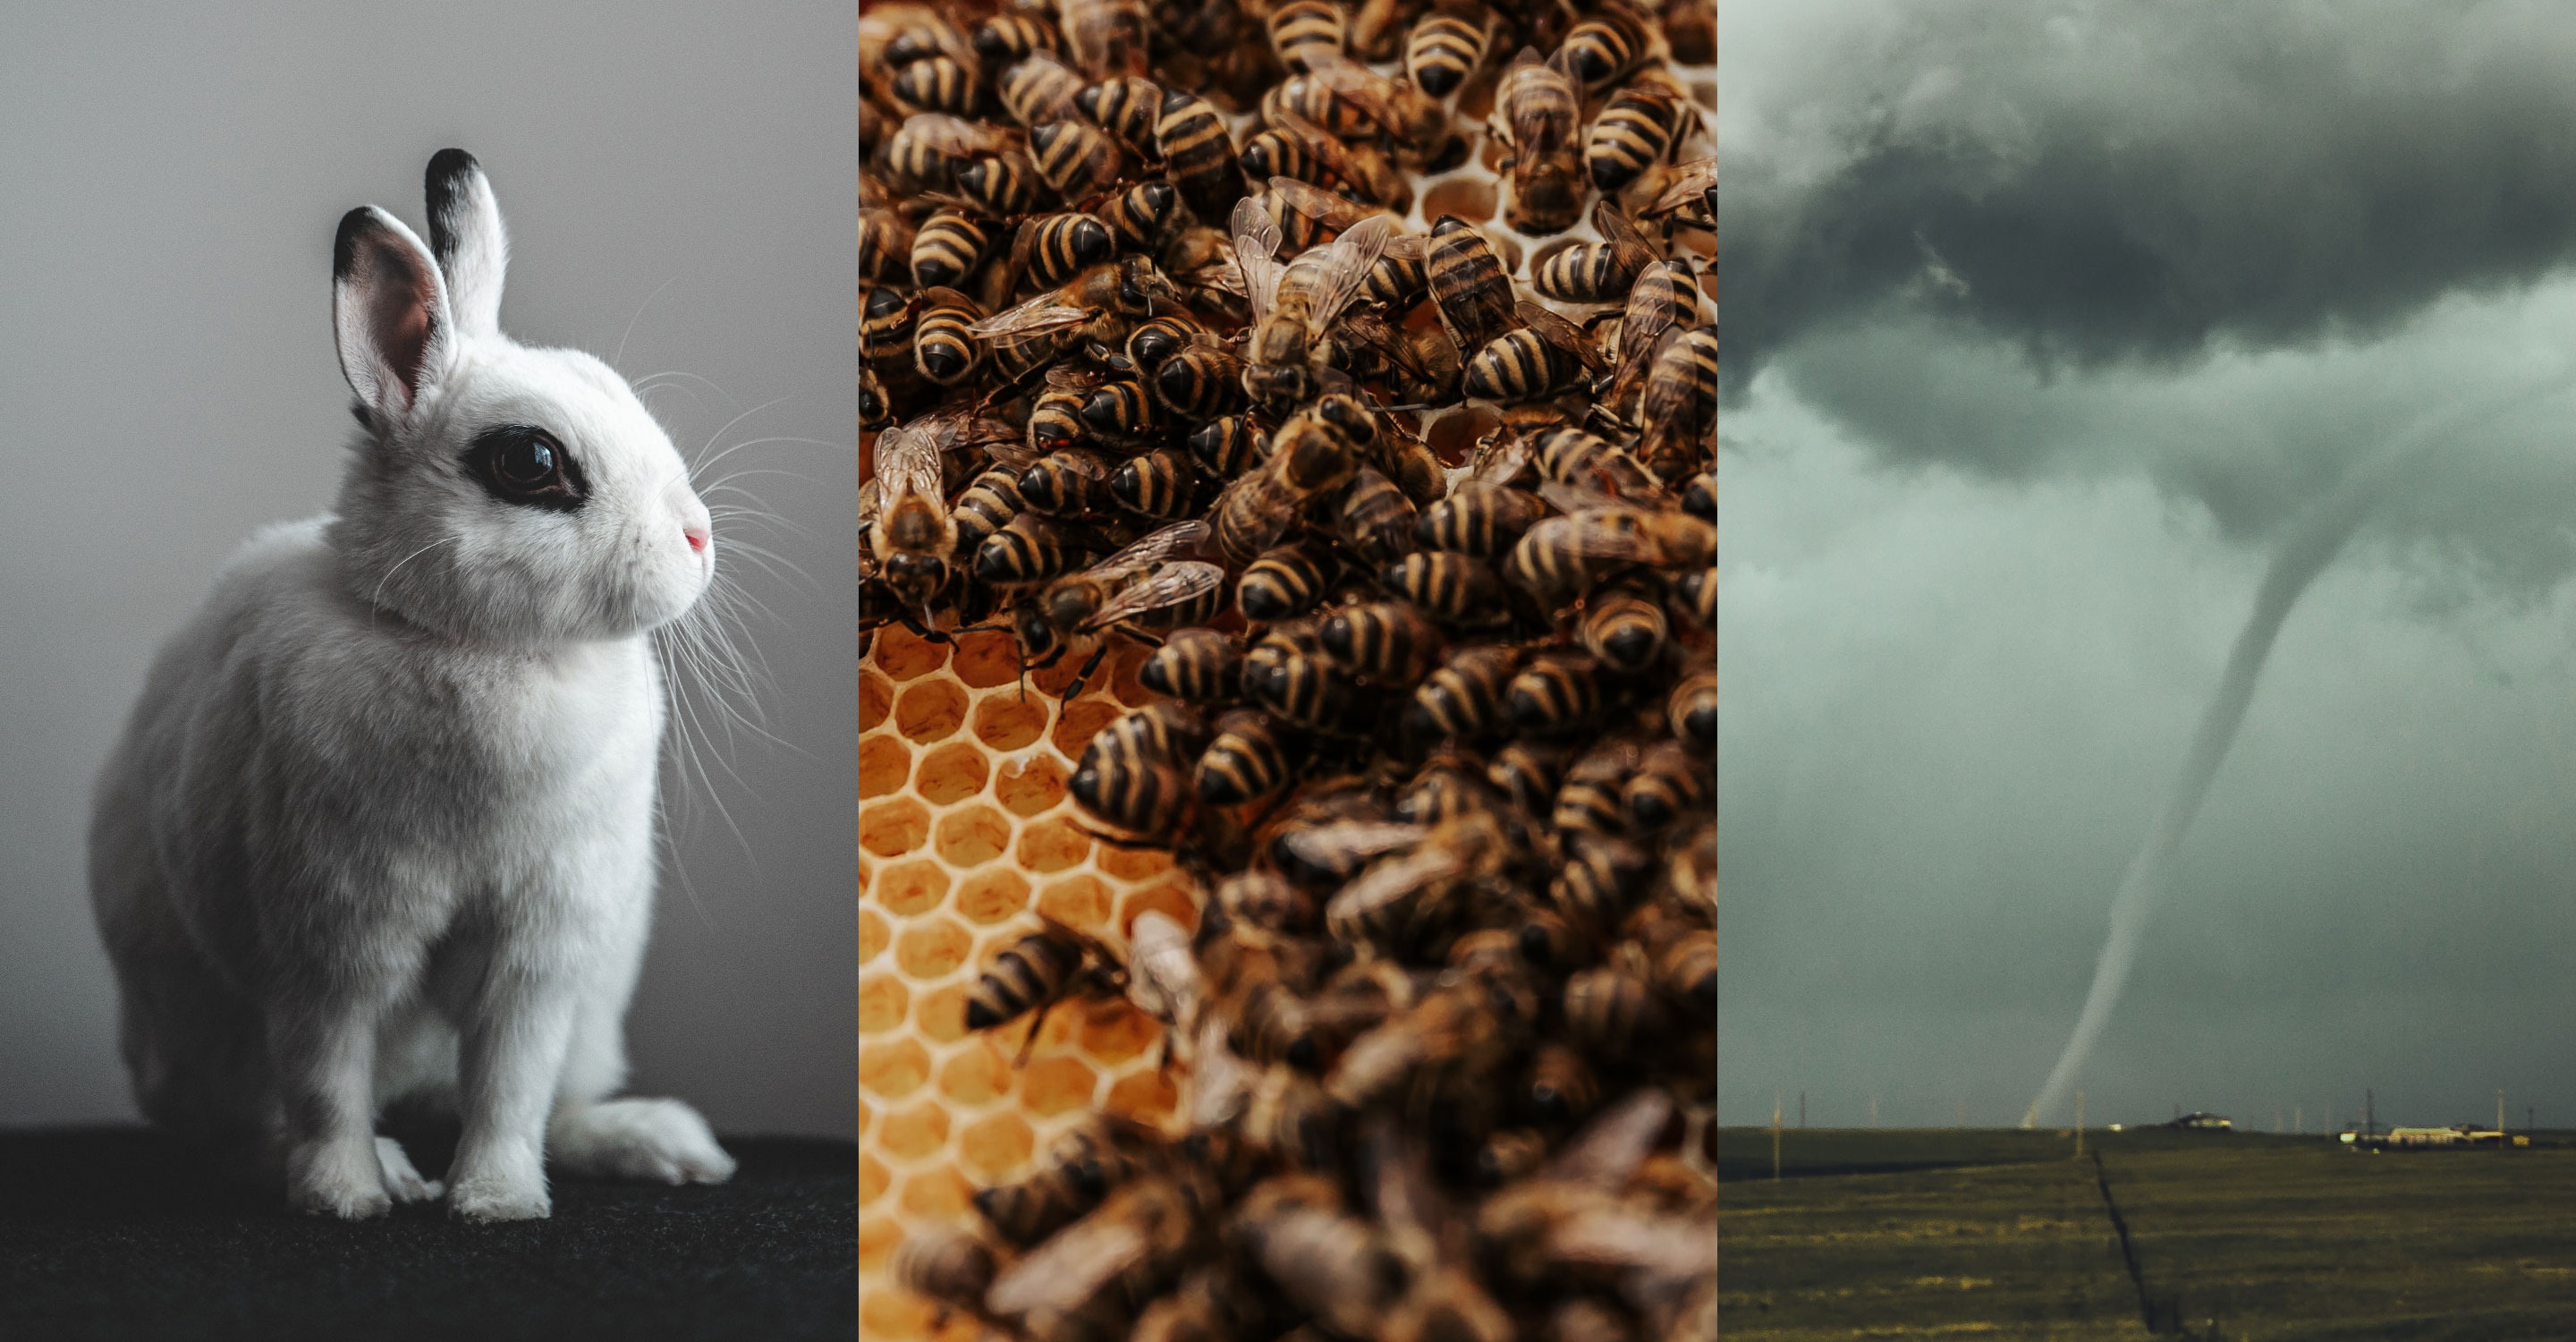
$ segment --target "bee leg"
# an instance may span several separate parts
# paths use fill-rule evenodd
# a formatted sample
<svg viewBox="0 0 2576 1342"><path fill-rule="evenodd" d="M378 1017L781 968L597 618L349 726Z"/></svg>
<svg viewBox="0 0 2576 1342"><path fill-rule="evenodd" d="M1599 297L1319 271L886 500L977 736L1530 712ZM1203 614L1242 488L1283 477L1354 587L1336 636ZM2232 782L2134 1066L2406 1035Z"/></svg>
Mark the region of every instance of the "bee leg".
<svg viewBox="0 0 2576 1342"><path fill-rule="evenodd" d="M1013 1062L1014 1070L1025 1067L1047 1015L1055 1003L1051 1000L1037 1008L1021 1046Z"/></svg>
<svg viewBox="0 0 2576 1342"><path fill-rule="evenodd" d="M1076 676L1063 693L1063 699L1070 700L1079 697L1083 687L1105 658L1109 650L1109 643L1104 639L1083 665Z"/></svg>

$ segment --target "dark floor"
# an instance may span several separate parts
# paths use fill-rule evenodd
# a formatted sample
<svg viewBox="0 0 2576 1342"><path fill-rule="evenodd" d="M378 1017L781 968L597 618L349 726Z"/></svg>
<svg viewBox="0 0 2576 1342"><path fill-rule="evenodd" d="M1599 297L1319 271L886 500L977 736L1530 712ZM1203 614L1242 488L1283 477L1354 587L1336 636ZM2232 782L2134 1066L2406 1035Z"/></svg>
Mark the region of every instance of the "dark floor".
<svg viewBox="0 0 2576 1342"><path fill-rule="evenodd" d="M202 1172L181 1148L139 1127L0 1133L0 1339L277 1339L643 1339L851 1339L855 1333L855 1148L848 1143L799 1139L727 1138L741 1169L725 1186L680 1188L557 1180L552 1219L497 1227L450 1224L441 1205L398 1209L391 1219L350 1225L291 1214L278 1193L224 1183ZM416 1163L433 1176L445 1153L412 1145Z"/></svg>

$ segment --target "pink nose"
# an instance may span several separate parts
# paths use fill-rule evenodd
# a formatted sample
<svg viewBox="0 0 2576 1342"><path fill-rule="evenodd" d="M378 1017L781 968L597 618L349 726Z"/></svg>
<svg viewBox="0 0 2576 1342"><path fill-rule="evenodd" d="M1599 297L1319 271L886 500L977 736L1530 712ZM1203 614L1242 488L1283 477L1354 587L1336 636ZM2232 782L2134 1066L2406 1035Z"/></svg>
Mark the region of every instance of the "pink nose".
<svg viewBox="0 0 2576 1342"><path fill-rule="evenodd" d="M703 553L711 543L710 532L703 526L695 524L684 525L684 534L693 551Z"/></svg>
<svg viewBox="0 0 2576 1342"><path fill-rule="evenodd" d="M700 555L710 553L712 542L712 518L706 506L684 483L674 481L669 490L669 496L682 524L682 532L693 552Z"/></svg>

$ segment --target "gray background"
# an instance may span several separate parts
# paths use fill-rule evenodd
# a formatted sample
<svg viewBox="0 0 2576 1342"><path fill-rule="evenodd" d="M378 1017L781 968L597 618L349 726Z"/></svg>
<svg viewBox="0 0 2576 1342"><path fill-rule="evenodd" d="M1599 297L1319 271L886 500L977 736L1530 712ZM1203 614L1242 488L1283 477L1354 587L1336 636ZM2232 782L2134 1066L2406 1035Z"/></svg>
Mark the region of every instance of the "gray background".
<svg viewBox="0 0 2576 1342"><path fill-rule="evenodd" d="M2515 3L2112 5L2036 0L1729 0L1722 10L1729 399L1724 406L1720 799L1726 895L1720 1100L1727 1122L1767 1122L1775 1092L1820 1124L1897 1123L2017 1123L2077 1019L2121 872L2166 797L2266 566L2311 509L2395 434L2429 415L2502 405L2530 384L2559 392L2442 438L2291 611L2083 1086L2097 1124L2209 1107L2251 1124L2352 1122L2369 1087L2382 1122L2492 1121L2499 1086L2515 1123L2576 1124L2576 413L2576 29L2562 5Z"/></svg>
<svg viewBox="0 0 2576 1342"><path fill-rule="evenodd" d="M184 617L215 567L254 527L328 506L349 421L327 321L330 239L342 211L373 201L422 229L421 173L430 154L451 143L475 151L492 178L515 245L502 322L519 339L589 348L631 376L686 372L647 398L684 452L779 437L734 453L719 467L784 471L740 480L789 527L720 527L718 540L763 544L808 577L771 577L732 554L732 570L775 617L747 625L776 683L759 705L784 744L718 739L711 785L688 781L655 941L630 1023L639 1089L693 1100L721 1130L848 1134L854 1127L855 597L849 538L854 516L854 12L845 4L304 4L12 7L0 17L0 492L0 985L0 1124L103 1120L131 1114L113 1047L113 989L86 912L80 846L88 788L158 641Z"/></svg>

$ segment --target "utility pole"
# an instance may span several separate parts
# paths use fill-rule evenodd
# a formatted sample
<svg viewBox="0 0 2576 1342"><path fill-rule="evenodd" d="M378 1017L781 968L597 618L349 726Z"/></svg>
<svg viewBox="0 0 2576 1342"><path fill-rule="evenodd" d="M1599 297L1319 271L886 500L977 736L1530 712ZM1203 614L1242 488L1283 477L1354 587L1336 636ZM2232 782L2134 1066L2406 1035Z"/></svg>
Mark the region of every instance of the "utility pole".
<svg viewBox="0 0 2576 1342"><path fill-rule="evenodd" d="M2365 1141L2375 1140L2376 1135L2375 1122L2375 1093L2366 1087L2365 1098L2364 1131L2363 1136Z"/></svg>
<svg viewBox="0 0 2576 1342"><path fill-rule="evenodd" d="M2503 1090L2500 1088L2496 1090L2498 1146L2500 1151L2507 1149L2509 1145L2505 1135Z"/></svg>
<svg viewBox="0 0 2576 1342"><path fill-rule="evenodd" d="M1800 1090L1798 1100L1798 1125L1802 1130L1807 1127L1806 1097L1804 1091Z"/></svg>
<svg viewBox="0 0 2576 1342"><path fill-rule="evenodd" d="M1878 1107L1878 1096L1873 1094L1870 1099L1870 1128L1875 1129L1879 1126Z"/></svg>
<svg viewBox="0 0 2576 1342"><path fill-rule="evenodd" d="M2274 1128L2274 1133L2277 1135L2283 1131L2281 1110L2276 1106Z"/></svg>
<svg viewBox="0 0 2576 1342"><path fill-rule="evenodd" d="M1772 1125L1772 1181L1777 1182L1781 1176L1781 1121L1782 1109L1780 1096L1776 1091Z"/></svg>
<svg viewBox="0 0 2576 1342"><path fill-rule="evenodd" d="M2074 1158L2080 1162L2083 1155L2085 1101L2085 1092L2079 1088L2076 1095L2075 1147Z"/></svg>

